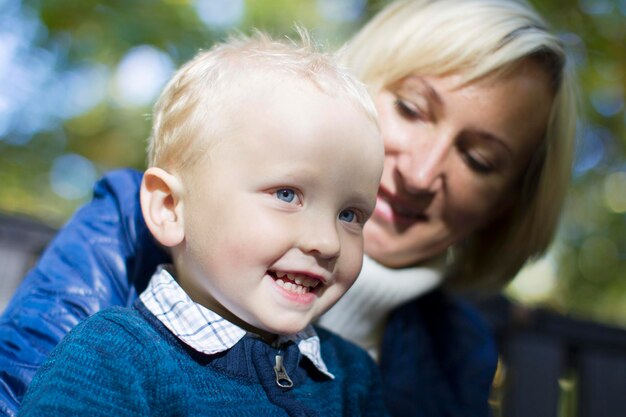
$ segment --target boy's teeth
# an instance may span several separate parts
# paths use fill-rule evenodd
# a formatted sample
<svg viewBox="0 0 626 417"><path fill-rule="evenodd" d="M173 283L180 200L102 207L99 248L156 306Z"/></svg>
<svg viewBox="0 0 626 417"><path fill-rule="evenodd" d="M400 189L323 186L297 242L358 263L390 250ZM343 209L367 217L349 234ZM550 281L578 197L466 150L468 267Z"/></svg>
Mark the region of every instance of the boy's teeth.
<svg viewBox="0 0 626 417"><path fill-rule="evenodd" d="M286 282L280 279L278 279L274 282L286 290L290 292L296 293L299 294L304 294L308 292L309 288L299 285L294 284L290 282Z"/></svg>
<svg viewBox="0 0 626 417"><path fill-rule="evenodd" d="M316 286L319 282L319 280L302 275L297 274L287 273L287 278L299 285L308 286L306 287Z"/></svg>
<svg viewBox="0 0 626 417"><path fill-rule="evenodd" d="M284 288L289 291L297 293L306 293L311 289L316 287L320 282L319 280L302 275L298 274L275 271L276 278L276 283L280 286ZM288 281L282 280L281 278L286 277Z"/></svg>

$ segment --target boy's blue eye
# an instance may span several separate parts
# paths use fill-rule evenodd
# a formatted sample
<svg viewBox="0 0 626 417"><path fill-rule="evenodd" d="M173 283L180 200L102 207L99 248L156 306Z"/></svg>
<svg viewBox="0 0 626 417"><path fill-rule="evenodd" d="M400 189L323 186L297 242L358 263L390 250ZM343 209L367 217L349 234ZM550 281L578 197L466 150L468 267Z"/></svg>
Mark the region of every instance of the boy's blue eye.
<svg viewBox="0 0 626 417"><path fill-rule="evenodd" d="M346 222L354 222L356 219L356 213L352 210L343 210L339 215L339 220Z"/></svg>
<svg viewBox="0 0 626 417"><path fill-rule="evenodd" d="M280 200L290 203L294 200L296 195L294 191L290 189L280 189L276 191L276 197Z"/></svg>

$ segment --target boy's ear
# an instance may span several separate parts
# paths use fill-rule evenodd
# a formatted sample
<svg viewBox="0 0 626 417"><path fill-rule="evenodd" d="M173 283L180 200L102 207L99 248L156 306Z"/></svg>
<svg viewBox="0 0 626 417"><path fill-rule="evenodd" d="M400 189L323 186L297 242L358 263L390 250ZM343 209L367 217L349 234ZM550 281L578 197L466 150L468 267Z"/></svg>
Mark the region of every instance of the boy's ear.
<svg viewBox="0 0 626 417"><path fill-rule="evenodd" d="M143 217L150 231L157 241L168 247L172 247L181 243L184 238L183 199L182 200L183 188L180 179L174 175L168 173L164 170L156 167L152 167L145 170L140 190L140 200Z"/></svg>

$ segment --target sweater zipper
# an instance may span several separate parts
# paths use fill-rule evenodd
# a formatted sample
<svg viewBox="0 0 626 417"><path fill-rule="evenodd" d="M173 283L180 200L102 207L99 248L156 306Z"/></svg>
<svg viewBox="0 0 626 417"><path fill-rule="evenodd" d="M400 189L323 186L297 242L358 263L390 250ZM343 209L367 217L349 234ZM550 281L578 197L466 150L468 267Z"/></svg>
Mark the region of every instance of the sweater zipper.
<svg viewBox="0 0 626 417"><path fill-rule="evenodd" d="M282 388L289 389L294 385L292 381L287 373L283 363L283 357L279 349L275 357L275 364L274 369L276 380L277 385Z"/></svg>

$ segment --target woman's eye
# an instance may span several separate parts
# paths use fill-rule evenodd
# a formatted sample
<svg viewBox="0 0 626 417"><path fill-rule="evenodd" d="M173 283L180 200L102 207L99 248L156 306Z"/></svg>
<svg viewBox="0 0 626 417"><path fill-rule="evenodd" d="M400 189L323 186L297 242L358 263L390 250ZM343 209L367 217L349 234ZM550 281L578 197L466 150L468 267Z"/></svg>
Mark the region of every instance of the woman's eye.
<svg viewBox="0 0 626 417"><path fill-rule="evenodd" d="M469 167L476 172L482 174L488 174L494 171L494 167L490 164L479 159L473 156L469 153L465 153L464 159Z"/></svg>
<svg viewBox="0 0 626 417"><path fill-rule="evenodd" d="M355 222L357 219L357 214L352 210L343 210L339 215L339 220L350 223Z"/></svg>
<svg viewBox="0 0 626 417"><path fill-rule="evenodd" d="M282 189L280 189L276 191L276 197L280 200L290 203L294 201L296 197L296 194L294 190L286 188Z"/></svg>
<svg viewBox="0 0 626 417"><path fill-rule="evenodd" d="M419 119L421 116L421 112L414 106L402 99L398 98L394 101L394 105L400 115L408 119Z"/></svg>

